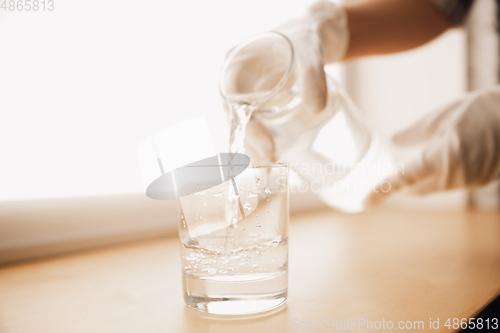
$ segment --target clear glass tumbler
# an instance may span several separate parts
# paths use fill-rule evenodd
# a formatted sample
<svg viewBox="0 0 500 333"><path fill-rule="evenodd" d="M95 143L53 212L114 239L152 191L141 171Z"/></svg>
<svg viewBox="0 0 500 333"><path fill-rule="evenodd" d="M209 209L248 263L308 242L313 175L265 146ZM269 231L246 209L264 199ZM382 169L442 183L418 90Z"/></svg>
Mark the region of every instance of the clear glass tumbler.
<svg viewBox="0 0 500 333"><path fill-rule="evenodd" d="M184 298L187 305L194 309L214 314L233 315L251 314L273 309L284 303L287 297L288 269L288 233L289 211L288 186L288 168L286 164L271 163L253 166L245 166L227 181L178 198L180 221L180 239ZM184 186L191 181L190 174L221 174L223 180L237 165L201 165L184 167L183 175L175 171L175 183L184 182ZM199 185L192 183L194 187Z"/></svg>

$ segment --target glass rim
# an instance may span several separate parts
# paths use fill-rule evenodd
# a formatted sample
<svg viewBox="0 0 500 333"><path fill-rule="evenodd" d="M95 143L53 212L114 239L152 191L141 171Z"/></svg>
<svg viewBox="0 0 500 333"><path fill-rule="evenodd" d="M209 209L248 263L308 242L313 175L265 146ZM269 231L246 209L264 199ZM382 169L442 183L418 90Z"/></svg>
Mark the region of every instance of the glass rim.
<svg viewBox="0 0 500 333"><path fill-rule="evenodd" d="M263 97L257 101L252 103L252 104L265 102L270 97L282 88L286 83L292 72L295 59L295 52L292 44L288 37L276 31L267 31L265 32L257 33L244 40L235 46L231 51L224 61L224 62L219 75L219 92L224 99L233 102L243 102L239 100L233 100L229 98L225 88L224 87L224 75L233 59L235 55L239 53L246 46L260 39L267 37L272 37L284 40L290 48L290 62L285 72L278 83Z"/></svg>

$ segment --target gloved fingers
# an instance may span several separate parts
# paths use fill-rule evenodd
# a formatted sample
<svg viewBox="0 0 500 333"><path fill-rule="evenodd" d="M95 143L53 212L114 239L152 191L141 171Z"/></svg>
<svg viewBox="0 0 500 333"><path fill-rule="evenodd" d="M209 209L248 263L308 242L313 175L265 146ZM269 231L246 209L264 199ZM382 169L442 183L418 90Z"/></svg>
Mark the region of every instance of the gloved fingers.
<svg viewBox="0 0 500 333"><path fill-rule="evenodd" d="M275 152L274 141L272 137L268 130L261 122L251 118L246 128L246 133L244 141L245 154L250 157L251 162L255 165L261 163L275 161Z"/></svg>
<svg viewBox="0 0 500 333"><path fill-rule="evenodd" d="M322 111L325 107L327 102L328 94L327 84L324 69L324 62L321 47L321 43L318 41L311 41L299 48L296 48L296 54L297 76L302 98L308 110L312 113L316 113ZM313 39L318 38L314 36L309 37Z"/></svg>
<svg viewBox="0 0 500 333"><path fill-rule="evenodd" d="M328 0L317 0L308 7L307 14L312 19L317 22L321 22L321 27L318 31L317 34L323 42L320 44L323 46L322 55L325 63L332 63L341 60L344 56L347 50L349 41L349 32L347 28L347 16L344 10L337 4Z"/></svg>
<svg viewBox="0 0 500 333"><path fill-rule="evenodd" d="M419 195L423 195L441 190L440 181L439 183L440 177L439 173L435 173L418 181L407 189L413 194Z"/></svg>
<svg viewBox="0 0 500 333"><path fill-rule="evenodd" d="M443 165L442 160L443 148L442 143L428 144L425 150L418 153L406 163L404 163L404 168L399 172L389 176L375 187L373 191L365 201L368 206L373 205L383 200L390 195L404 188L415 188L421 194L431 192L439 189L439 181L441 174Z"/></svg>
<svg viewBox="0 0 500 333"><path fill-rule="evenodd" d="M364 204L368 207L374 206L378 204L384 200L391 195L398 191L407 189L410 192L415 194L422 195L429 193L434 192L438 190L438 179L437 175L431 175L415 181L412 185L405 186L403 182L396 176L391 176L387 178L377 186L374 190L365 200Z"/></svg>
<svg viewBox="0 0 500 333"><path fill-rule="evenodd" d="M395 134L392 138L393 143L398 146L409 146L421 144L433 138L443 129L447 129L449 126L448 122L446 121L459 105L462 100L458 100L445 106L433 110L409 127Z"/></svg>

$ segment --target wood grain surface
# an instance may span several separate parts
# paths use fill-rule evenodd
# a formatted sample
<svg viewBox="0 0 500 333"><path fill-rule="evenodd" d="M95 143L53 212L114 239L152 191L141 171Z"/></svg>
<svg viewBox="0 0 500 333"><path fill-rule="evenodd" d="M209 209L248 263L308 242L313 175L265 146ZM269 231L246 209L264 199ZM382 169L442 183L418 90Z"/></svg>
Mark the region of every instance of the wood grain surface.
<svg viewBox="0 0 500 333"><path fill-rule="evenodd" d="M165 238L0 267L0 332L7 333L136 332L287 332L310 331L308 322L326 327L326 323L362 318L372 321L392 321L395 327L401 321L424 321L423 333L429 331L429 320L440 320L440 327L432 332L454 331L444 326L447 318L467 318L475 315L500 292L500 213L456 211L452 212L433 212L385 209L371 211L356 215L344 215L325 210L295 215L291 217L289 297L285 306L271 314L230 320L206 315L187 308L182 299L179 247L177 238ZM362 326L355 329L336 329L343 332L393 331Z"/></svg>

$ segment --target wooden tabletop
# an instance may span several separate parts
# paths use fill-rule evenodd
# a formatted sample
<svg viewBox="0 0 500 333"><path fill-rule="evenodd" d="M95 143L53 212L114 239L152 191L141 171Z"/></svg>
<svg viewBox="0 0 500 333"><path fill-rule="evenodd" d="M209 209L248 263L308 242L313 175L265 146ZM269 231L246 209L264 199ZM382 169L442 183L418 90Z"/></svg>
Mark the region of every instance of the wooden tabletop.
<svg viewBox="0 0 500 333"><path fill-rule="evenodd" d="M341 215L326 210L292 216L290 232L290 256L289 297L285 307L265 316L234 320L209 317L183 305L178 240L166 238L1 267L0 272L0 332L70 333L74 332L113 333L142 332L297 332L299 326L306 328L309 321L317 325L365 318L373 322L392 321L395 326L400 322L424 321L422 332L429 331L429 320L440 320L438 332L454 331L443 326L448 318L467 318L475 315L500 292L500 214L483 212L443 212L397 211L384 209L353 215ZM340 329L336 331L372 331L363 326L356 330Z"/></svg>

